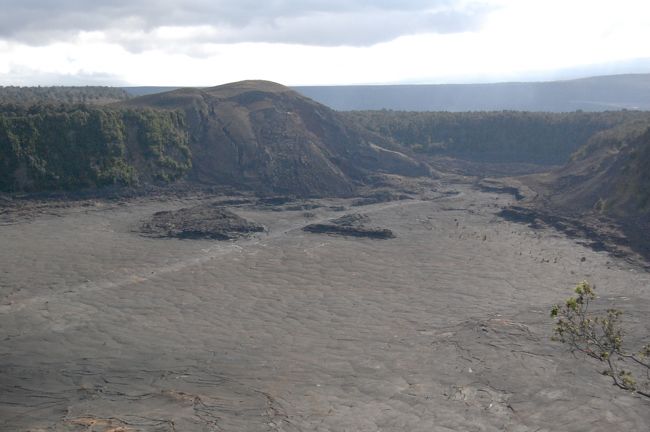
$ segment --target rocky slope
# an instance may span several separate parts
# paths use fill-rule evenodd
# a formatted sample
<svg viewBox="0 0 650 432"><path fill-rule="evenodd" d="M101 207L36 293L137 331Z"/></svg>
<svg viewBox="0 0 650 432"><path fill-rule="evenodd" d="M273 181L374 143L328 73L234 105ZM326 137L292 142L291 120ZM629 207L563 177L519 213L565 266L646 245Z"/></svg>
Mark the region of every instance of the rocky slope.
<svg viewBox="0 0 650 432"><path fill-rule="evenodd" d="M624 253L628 249L650 258L650 173L647 168L650 164L650 122L644 121L630 123L596 134L572 156L571 161L561 168L548 173L522 177L518 179L507 180L520 190L525 190L526 199L520 205L515 207L513 217L529 222L543 221L567 232L583 233L595 241L598 247L613 250L618 253Z"/></svg>
<svg viewBox="0 0 650 432"><path fill-rule="evenodd" d="M136 98L122 103L122 106L180 110L184 112L190 132L193 168L189 176L191 180L245 187L261 192L286 193L305 196L314 195L350 195L358 183L367 180L369 174L379 172L407 175L428 175L431 171L426 165L416 162L390 141L355 125L341 115L281 85L263 81L244 81L211 88L200 89L190 88Z"/></svg>
<svg viewBox="0 0 650 432"><path fill-rule="evenodd" d="M560 169L550 173L536 176L531 179L543 192L546 203L554 207L578 212L595 211L609 216L625 218L650 214L650 174L647 169L650 162L650 124L646 122L636 122L599 133L593 137L573 155L569 163Z"/></svg>

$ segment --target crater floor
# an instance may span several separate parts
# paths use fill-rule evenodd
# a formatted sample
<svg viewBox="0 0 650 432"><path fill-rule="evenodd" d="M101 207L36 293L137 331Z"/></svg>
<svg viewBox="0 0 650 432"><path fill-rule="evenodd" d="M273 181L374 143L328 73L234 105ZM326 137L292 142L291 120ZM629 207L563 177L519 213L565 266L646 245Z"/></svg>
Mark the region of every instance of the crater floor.
<svg viewBox="0 0 650 432"><path fill-rule="evenodd" d="M575 284L585 278L597 285L601 305L623 308L631 339L650 333L650 274L601 252L595 252L551 229L536 230L499 219L495 214L512 199L508 195L480 192L463 185L443 185L440 190L459 194L429 194L416 199L350 207L351 200L322 200L323 208L275 211L243 203L228 209L267 228L266 232L235 241L160 239L140 235L139 223L156 212L197 205L200 199L134 200L121 205L100 204L67 208L0 226L0 429L10 431L324 431L646 431L650 422L650 402L614 388L599 365L576 358L551 340L550 306L566 297ZM392 230L394 239L351 238L304 232L303 226L357 212L367 214L373 225Z"/></svg>

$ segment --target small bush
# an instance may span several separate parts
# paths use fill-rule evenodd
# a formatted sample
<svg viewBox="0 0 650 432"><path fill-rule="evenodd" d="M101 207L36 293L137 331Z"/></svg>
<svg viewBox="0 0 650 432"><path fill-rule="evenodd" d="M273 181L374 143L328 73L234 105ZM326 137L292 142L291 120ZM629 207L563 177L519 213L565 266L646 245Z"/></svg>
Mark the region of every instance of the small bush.
<svg viewBox="0 0 650 432"><path fill-rule="evenodd" d="M567 345L571 351L576 351L607 365L603 373L611 377L615 385L622 389L650 398L650 345L646 345L639 350L628 351L624 347L624 329L622 325L622 312L617 309L608 309L603 313L595 313L590 311L591 303L597 299L594 287L586 281L582 281L575 287L575 296L570 297L562 304L554 305L551 310L551 316L556 322L553 339Z"/></svg>

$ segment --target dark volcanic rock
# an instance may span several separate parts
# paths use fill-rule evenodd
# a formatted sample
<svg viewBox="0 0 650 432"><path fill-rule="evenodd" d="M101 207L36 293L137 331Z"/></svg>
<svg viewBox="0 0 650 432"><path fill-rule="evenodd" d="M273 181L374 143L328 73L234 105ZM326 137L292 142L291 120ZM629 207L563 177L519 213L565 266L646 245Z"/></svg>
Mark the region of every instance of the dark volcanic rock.
<svg viewBox="0 0 650 432"><path fill-rule="evenodd" d="M499 193L510 194L514 196L518 201L526 197L521 193L520 189L515 186L511 185L504 184L503 182L495 181L491 179L483 179L477 183L477 187L481 190L487 192L494 192Z"/></svg>
<svg viewBox="0 0 650 432"><path fill-rule="evenodd" d="M346 236L361 237L380 239L387 239L395 237L391 230L379 228L368 228L361 226L345 226L329 224L323 223L325 224L311 224L303 228L304 231L314 233L330 234Z"/></svg>
<svg viewBox="0 0 650 432"><path fill-rule="evenodd" d="M650 256L650 249L644 239L647 235L642 227L640 232L638 224L633 227L609 219L587 215L580 217L570 217L532 207L511 206L501 210L497 215L509 221L526 224L534 229L542 229L546 227L551 227L571 238L577 239L584 245L596 251L606 251L613 256L624 258L645 268L649 268L647 261Z"/></svg>
<svg viewBox="0 0 650 432"><path fill-rule="evenodd" d="M312 201L299 199L294 197L278 196L262 198L257 200L256 207L261 210L268 210L276 212L289 211L308 211L323 207L323 206Z"/></svg>
<svg viewBox="0 0 650 432"><path fill-rule="evenodd" d="M304 227L303 231L312 233L329 234L345 236L373 238L376 239L389 239L395 237L392 231L388 229L375 227L367 227L363 224L369 222L368 216L360 214L348 214L336 219L329 221L329 223L321 223L311 224Z"/></svg>
<svg viewBox="0 0 650 432"><path fill-rule="evenodd" d="M295 201L295 198L291 197L281 196L275 196L271 197L260 198L258 201L258 205L273 206L277 206L287 204Z"/></svg>
<svg viewBox="0 0 650 432"><path fill-rule="evenodd" d="M510 206L512 207L505 208L499 211L498 215L503 218L510 221L514 222L527 224L533 228L539 228L539 218L538 214L534 210L516 206Z"/></svg>
<svg viewBox="0 0 650 432"><path fill-rule="evenodd" d="M219 202L211 204L205 204L173 211L164 211L155 213L151 219L142 223L141 232L145 234L160 237L195 238L203 238L223 240L233 239L250 234L265 231L263 226L249 221L221 207Z"/></svg>
<svg viewBox="0 0 650 432"><path fill-rule="evenodd" d="M413 199L409 196L404 194L397 194L387 191L380 191L367 196L356 200L350 205L355 206L362 206L380 203L401 200Z"/></svg>

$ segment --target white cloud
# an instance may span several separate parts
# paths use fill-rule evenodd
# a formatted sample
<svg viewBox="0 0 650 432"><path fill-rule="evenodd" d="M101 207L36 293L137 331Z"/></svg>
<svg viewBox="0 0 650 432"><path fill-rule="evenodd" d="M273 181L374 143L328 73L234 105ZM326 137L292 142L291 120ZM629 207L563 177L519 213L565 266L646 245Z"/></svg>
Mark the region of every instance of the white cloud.
<svg viewBox="0 0 650 432"><path fill-rule="evenodd" d="M39 46L13 40L0 41L0 83L5 85L32 79L34 84L56 84L45 80L77 77L80 83L95 83L103 77L111 82L124 82L134 85L189 85L206 86L244 79L268 79L292 85L419 82L457 82L514 80L552 76L558 70L603 63L650 57L650 5L642 1L621 0L615 5L599 0L547 0L543 2L528 0L492 0L489 5L492 11L483 18L481 26L456 31L409 34L390 38L384 42L353 46L310 45L285 42L222 42L230 39L229 32L268 34L268 29L251 26L255 19L243 19L241 28L194 23L139 28L132 22L121 27L79 32L64 40ZM295 34L306 33L313 22L299 14L293 17ZM339 11L342 16L354 16L370 2L357 2L357 9ZM369 33L372 20L359 20L358 31ZM453 3L459 10L477 4L473 1ZM422 6L422 2L412 2L407 5L413 11ZM342 19L340 33L353 24ZM394 2L381 13L394 13ZM294 25L301 19L307 19L302 27ZM281 18L274 19L284 29Z"/></svg>

